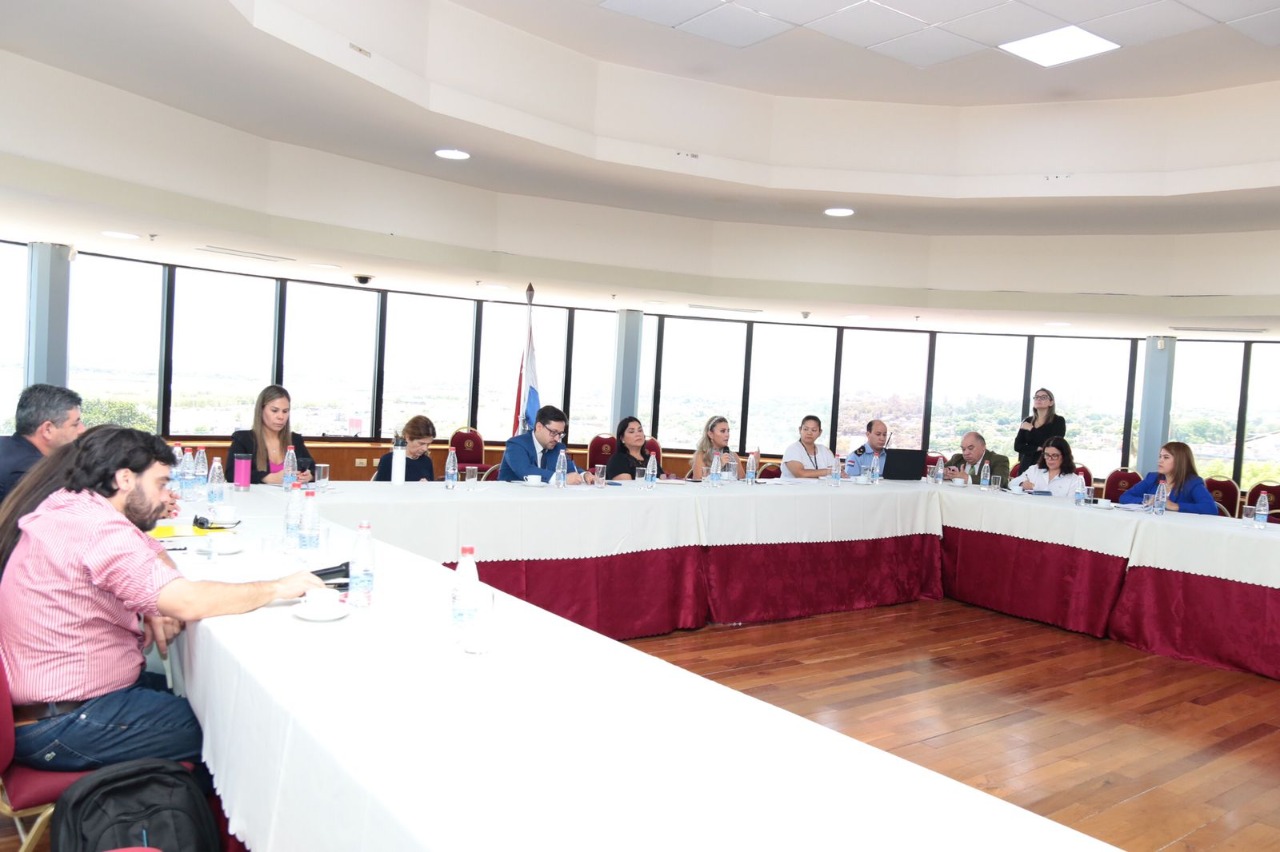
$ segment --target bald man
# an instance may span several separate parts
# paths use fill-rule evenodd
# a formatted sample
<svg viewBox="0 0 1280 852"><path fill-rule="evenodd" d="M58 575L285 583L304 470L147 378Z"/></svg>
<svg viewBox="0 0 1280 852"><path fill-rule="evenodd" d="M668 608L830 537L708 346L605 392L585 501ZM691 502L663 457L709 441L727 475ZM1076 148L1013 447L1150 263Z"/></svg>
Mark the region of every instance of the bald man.
<svg viewBox="0 0 1280 852"><path fill-rule="evenodd" d="M885 450L888 439L888 429L884 422L877 419L869 422L866 427L866 443L849 454L846 463L846 476L857 477L865 473L869 474L873 467L883 476L885 457Z"/></svg>
<svg viewBox="0 0 1280 852"><path fill-rule="evenodd" d="M966 476L971 484L980 484L981 469L984 462L990 464L990 475L1001 477L1002 488L1007 487L1010 469L1010 459L1006 456L988 451L984 437L979 433L971 431L962 436L961 453L954 455L948 462L946 468L946 476L948 480Z"/></svg>

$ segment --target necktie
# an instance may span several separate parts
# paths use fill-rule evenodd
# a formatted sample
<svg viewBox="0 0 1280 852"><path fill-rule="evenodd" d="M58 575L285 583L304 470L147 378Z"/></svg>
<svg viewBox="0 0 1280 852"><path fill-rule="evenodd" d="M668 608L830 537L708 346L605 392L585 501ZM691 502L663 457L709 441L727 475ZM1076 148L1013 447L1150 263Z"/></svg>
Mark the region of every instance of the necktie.
<svg viewBox="0 0 1280 852"><path fill-rule="evenodd" d="M543 469L548 469L548 463L550 459L550 453L544 450L539 450L540 460L539 467Z"/></svg>

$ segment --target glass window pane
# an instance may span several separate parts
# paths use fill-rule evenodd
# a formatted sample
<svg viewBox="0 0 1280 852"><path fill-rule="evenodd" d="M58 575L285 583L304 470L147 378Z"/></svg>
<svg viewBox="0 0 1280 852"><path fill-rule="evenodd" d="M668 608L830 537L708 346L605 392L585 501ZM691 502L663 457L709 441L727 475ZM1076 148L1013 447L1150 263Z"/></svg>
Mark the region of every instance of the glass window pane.
<svg viewBox="0 0 1280 852"><path fill-rule="evenodd" d="M275 279L182 268L176 269L174 312L172 399L170 414L170 433L178 435L229 435L235 430L252 427L246 417L262 387L271 383L275 330ZM227 312L227 305L235 306L230 316Z"/></svg>
<svg viewBox="0 0 1280 852"><path fill-rule="evenodd" d="M923 333L872 331L845 329L843 341L837 452L844 455L862 445L866 439L866 424L873 419L883 420L892 434L890 447L922 449L925 388L927 373L929 336ZM933 426L934 446L942 446L937 440L937 423Z"/></svg>
<svg viewBox="0 0 1280 852"><path fill-rule="evenodd" d="M1011 465L1017 462L1013 447L1014 436L1024 414L1020 411L1025 368L1027 339L1023 337L945 333L937 335L931 421L931 447L949 457L959 451L961 439L967 431L978 431L985 439L990 450L1010 457Z"/></svg>
<svg viewBox="0 0 1280 852"><path fill-rule="evenodd" d="M574 443L588 443L593 436L602 433L612 434L616 425L611 421L616 359L618 318L616 313L578 309L574 316L574 337L570 410L569 414L576 433Z"/></svg>
<svg viewBox="0 0 1280 852"><path fill-rule="evenodd" d="M484 303L480 363L478 421L475 425L486 441L504 441L511 436L516 415L521 363L527 341L529 309L526 305L499 303ZM535 306L533 310L533 329L537 380L541 404L563 408L563 385L567 323L567 309ZM583 435L570 422L568 440L584 444L591 435Z"/></svg>
<svg viewBox="0 0 1280 852"><path fill-rule="evenodd" d="M1280 399L1275 394L1274 378L1280 374L1280 344L1268 343L1255 343L1252 347L1246 432L1241 487L1246 491L1259 481L1280 481Z"/></svg>
<svg viewBox="0 0 1280 852"><path fill-rule="evenodd" d="M718 415L728 418L731 425L730 447L738 448L745 349L746 325L740 322L667 318L665 322L664 343L661 379L660 433L656 434L664 448L694 449L698 441L703 427L710 417Z"/></svg>
<svg viewBox="0 0 1280 852"><path fill-rule="evenodd" d="M1067 437L1076 463L1086 465L1096 478L1103 479L1121 463L1130 340L1037 337L1035 341L1032 376L1032 391L1044 386L1054 394L1057 413L1067 420Z"/></svg>
<svg viewBox="0 0 1280 852"><path fill-rule="evenodd" d="M157 410L162 317L163 269L160 265L81 254L71 263L69 308L68 385L84 399L83 420L89 426L113 423L154 432L157 428Z"/></svg>
<svg viewBox="0 0 1280 852"><path fill-rule="evenodd" d="M821 418L825 432L819 442L826 444L832 429L831 402L834 379L836 329L756 323L753 328L750 390L745 446L751 450L759 449L768 454L780 454L797 439L801 418L811 414Z"/></svg>
<svg viewBox="0 0 1280 852"><path fill-rule="evenodd" d="M289 282L287 290L284 355L284 385L290 393L292 403L291 424L293 430L305 436L370 436L372 424L372 399L377 323L377 294L363 290ZM241 417L242 428L249 428L251 407ZM261 387L254 390L254 399Z"/></svg>
<svg viewBox="0 0 1280 852"><path fill-rule="evenodd" d="M1170 440L1185 442L1191 447L1200 476L1232 477L1233 471L1243 355L1243 343L1178 341L1175 349L1170 419Z"/></svg>
<svg viewBox="0 0 1280 852"><path fill-rule="evenodd" d="M654 428L653 417L653 392L656 373L656 357L658 316L646 315L643 319L639 375L638 408L636 416L640 419L647 432L652 433Z"/></svg>
<svg viewBox="0 0 1280 852"><path fill-rule="evenodd" d="M414 415L424 415L431 419L440 437L446 440L456 429L468 426L474 328L475 301L392 293L389 298L384 366L382 437L391 438Z"/></svg>
<svg viewBox="0 0 1280 852"><path fill-rule="evenodd" d="M0 401L4 401L0 413L0 434L11 434L14 428L13 414L17 399L24 386L27 307L28 254L26 246L9 243L0 243Z"/></svg>

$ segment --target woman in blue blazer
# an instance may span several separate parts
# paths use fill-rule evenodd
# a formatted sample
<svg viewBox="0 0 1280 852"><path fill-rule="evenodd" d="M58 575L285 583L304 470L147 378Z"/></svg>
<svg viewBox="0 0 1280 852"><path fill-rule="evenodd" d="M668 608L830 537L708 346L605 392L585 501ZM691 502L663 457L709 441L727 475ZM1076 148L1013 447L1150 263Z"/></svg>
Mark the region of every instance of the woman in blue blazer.
<svg viewBox="0 0 1280 852"><path fill-rule="evenodd" d="M1213 515L1217 513L1217 505L1196 470L1193 453L1187 444L1180 442L1170 442L1161 447L1156 471L1147 475L1143 481L1123 492L1120 498L1121 503L1141 503L1144 495L1155 493L1161 480L1169 484L1169 497L1166 505L1167 511Z"/></svg>

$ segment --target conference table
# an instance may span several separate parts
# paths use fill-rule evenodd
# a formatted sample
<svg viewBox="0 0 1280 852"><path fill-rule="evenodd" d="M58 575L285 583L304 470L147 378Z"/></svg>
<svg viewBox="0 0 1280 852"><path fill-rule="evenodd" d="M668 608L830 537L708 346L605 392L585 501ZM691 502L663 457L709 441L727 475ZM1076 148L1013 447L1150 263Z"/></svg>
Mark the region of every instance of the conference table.
<svg viewBox="0 0 1280 852"><path fill-rule="evenodd" d="M768 704L703 679L502 592L495 592L486 654L466 654L455 643L448 609L453 573L435 561L378 541L374 604L333 622L310 622L296 617L298 602L192 623L178 646L186 691L205 732L204 755L235 832L255 852L293 851L554 849L558 850L726 848L750 850L860 848L1105 849L1105 844ZM243 520L232 545L180 554L179 567L191 577L233 581L268 577L349 558L353 535L345 525L327 522L319 551L282 550L279 494L234 495Z"/></svg>

